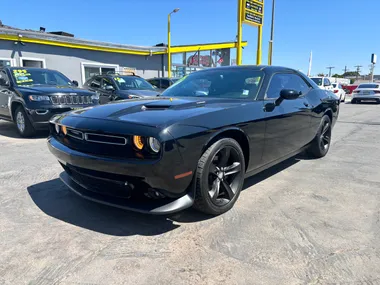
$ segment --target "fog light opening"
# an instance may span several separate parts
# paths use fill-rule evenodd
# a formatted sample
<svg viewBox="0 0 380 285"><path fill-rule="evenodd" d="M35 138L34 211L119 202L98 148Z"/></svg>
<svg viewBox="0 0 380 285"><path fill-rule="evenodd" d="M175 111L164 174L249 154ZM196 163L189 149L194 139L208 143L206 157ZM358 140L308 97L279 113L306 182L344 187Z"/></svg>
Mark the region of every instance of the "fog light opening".
<svg viewBox="0 0 380 285"><path fill-rule="evenodd" d="M158 191L152 188L148 188L146 193L144 193L146 197L153 199L162 199L167 197Z"/></svg>

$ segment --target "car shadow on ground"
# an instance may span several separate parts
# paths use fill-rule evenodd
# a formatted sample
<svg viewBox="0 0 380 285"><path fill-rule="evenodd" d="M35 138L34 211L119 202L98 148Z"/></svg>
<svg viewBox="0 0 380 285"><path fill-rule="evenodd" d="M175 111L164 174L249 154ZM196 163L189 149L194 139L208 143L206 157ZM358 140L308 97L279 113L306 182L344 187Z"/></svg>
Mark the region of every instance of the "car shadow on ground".
<svg viewBox="0 0 380 285"><path fill-rule="evenodd" d="M19 134L14 123L12 122L11 122L0 120L0 136L3 136L11 138L22 139L36 139L45 138L48 136L49 132L47 131L39 131L33 136L29 138L22 138Z"/></svg>
<svg viewBox="0 0 380 285"><path fill-rule="evenodd" d="M132 212L100 204L83 199L73 193L57 178L52 180L39 183L28 187L27 189L33 201L43 212L52 217L79 227L105 234L116 236L142 235L147 236L159 235L174 230L181 226L176 223L193 223L214 218L214 216L203 214L191 208L174 214L162 216L156 216ZM289 159L258 174L247 179L244 184L243 191L297 163L303 158L296 157Z"/></svg>

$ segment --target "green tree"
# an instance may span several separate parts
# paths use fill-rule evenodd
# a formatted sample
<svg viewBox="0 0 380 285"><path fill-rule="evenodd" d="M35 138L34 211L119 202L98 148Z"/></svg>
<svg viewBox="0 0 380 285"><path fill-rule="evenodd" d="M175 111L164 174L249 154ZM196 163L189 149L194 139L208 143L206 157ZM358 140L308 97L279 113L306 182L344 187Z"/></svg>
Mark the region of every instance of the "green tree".
<svg viewBox="0 0 380 285"><path fill-rule="evenodd" d="M320 77L324 77L326 75L322 73L318 73L317 76Z"/></svg>
<svg viewBox="0 0 380 285"><path fill-rule="evenodd" d="M332 77L338 78L342 78L343 76L338 74L334 74Z"/></svg>
<svg viewBox="0 0 380 285"><path fill-rule="evenodd" d="M360 76L360 74L356 71L347 71L349 72L345 72L343 75L344 77L351 76Z"/></svg>

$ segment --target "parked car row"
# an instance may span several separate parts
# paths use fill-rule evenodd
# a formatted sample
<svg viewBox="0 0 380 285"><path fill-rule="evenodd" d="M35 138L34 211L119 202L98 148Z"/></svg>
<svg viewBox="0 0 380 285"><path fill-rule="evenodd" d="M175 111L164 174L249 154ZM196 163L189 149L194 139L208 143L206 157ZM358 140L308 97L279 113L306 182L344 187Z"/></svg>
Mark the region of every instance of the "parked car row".
<svg viewBox="0 0 380 285"><path fill-rule="evenodd" d="M23 137L28 137L33 135L36 130L44 129L48 128L49 121L52 116L72 110L93 106L119 100L159 96L160 92L144 79L134 74L130 75L109 74L93 76L85 82L83 88L78 88L78 81L72 81L60 72L53 70L38 68L2 67L0 70L0 119L11 121L15 122L19 134Z"/></svg>
<svg viewBox="0 0 380 285"><path fill-rule="evenodd" d="M341 102L344 102L346 97L346 93L340 83L331 83L330 79L327 77L312 77L311 80L312 80L322 89L327 90L332 92L339 98Z"/></svg>

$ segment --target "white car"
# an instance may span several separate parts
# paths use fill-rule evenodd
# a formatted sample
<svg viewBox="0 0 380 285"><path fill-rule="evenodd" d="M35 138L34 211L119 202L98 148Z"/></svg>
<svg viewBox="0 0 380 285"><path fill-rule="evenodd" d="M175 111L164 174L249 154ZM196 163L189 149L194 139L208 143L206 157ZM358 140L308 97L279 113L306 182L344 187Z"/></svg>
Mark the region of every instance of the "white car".
<svg viewBox="0 0 380 285"><path fill-rule="evenodd" d="M313 77L309 79L313 80L321 89L324 89L333 92L334 87L332 85L329 79L330 78L324 77Z"/></svg>
<svg viewBox="0 0 380 285"><path fill-rule="evenodd" d="M339 83L332 83L333 89L334 94L339 97L341 102L344 102L346 97L346 94L342 87L343 86Z"/></svg>
<svg viewBox="0 0 380 285"><path fill-rule="evenodd" d="M375 102L380 103L380 84L374 83L362 83L364 84L360 84L354 91L353 90L351 103L356 104L354 103L367 102Z"/></svg>

